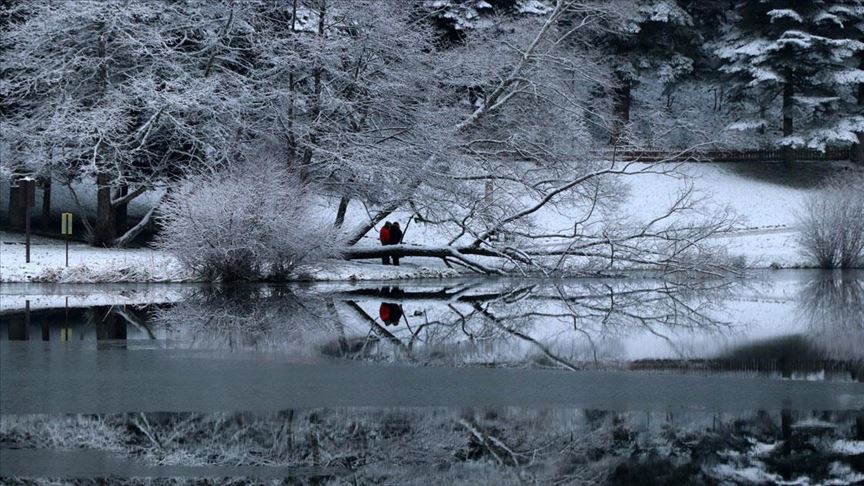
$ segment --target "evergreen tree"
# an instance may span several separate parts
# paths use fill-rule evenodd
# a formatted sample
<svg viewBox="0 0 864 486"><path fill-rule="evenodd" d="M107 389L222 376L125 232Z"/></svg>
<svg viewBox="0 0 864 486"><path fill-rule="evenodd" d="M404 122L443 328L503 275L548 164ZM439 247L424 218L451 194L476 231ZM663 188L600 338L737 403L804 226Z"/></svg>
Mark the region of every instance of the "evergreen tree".
<svg viewBox="0 0 864 486"><path fill-rule="evenodd" d="M698 50L694 41L696 32L693 28L693 19L677 0L638 0L634 2L615 2L619 20L601 36L600 44L611 56L612 69L615 79L615 88L612 93L613 103L613 116L611 139L614 144L623 136L624 128L630 121L632 90L637 87L641 77L647 74L658 78L669 89L692 73L695 58Z"/></svg>
<svg viewBox="0 0 864 486"><path fill-rule="evenodd" d="M748 0L737 4L731 22L717 50L723 72L727 73L740 101L753 100L766 106L779 98L781 102L781 136L774 139L772 144L786 148L809 148L822 149L831 144L855 142L858 123L857 113L844 109L843 96L845 88L857 77L848 75L852 64L864 46L858 39L831 36L838 29L829 27L833 2L818 0ZM762 114L731 125L736 129L769 129L773 124ZM792 160L788 150L785 160Z"/></svg>
<svg viewBox="0 0 864 486"><path fill-rule="evenodd" d="M856 140L854 144L852 155L853 160L859 163L864 163L864 127L861 116L864 105L864 50L859 50L856 55L857 61L853 61L846 69L837 74L836 82L841 85L849 85L848 95L843 98L844 102L842 106L846 115L846 121L844 125L847 129L855 131ZM818 19L821 24L821 28L834 38L841 39L852 39L864 42L864 0L833 0L829 6L820 15Z"/></svg>

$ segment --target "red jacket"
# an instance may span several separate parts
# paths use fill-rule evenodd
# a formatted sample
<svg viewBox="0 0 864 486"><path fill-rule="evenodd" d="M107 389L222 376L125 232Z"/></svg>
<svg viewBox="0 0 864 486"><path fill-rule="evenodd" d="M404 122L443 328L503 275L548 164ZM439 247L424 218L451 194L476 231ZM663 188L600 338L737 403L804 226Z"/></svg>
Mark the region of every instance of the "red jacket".
<svg viewBox="0 0 864 486"><path fill-rule="evenodd" d="M381 302L379 309L379 314L380 318L384 323L388 323L391 318L391 308L389 304Z"/></svg>
<svg viewBox="0 0 864 486"><path fill-rule="evenodd" d="M379 234L379 239L382 244L386 245L390 243L390 232L388 228L386 227L382 227Z"/></svg>

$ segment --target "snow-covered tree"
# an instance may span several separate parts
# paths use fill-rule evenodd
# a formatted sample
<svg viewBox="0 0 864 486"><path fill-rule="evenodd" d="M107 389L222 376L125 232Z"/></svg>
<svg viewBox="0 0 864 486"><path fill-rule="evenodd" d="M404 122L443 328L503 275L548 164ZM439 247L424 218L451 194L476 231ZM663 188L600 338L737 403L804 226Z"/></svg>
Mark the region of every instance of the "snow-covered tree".
<svg viewBox="0 0 864 486"><path fill-rule="evenodd" d="M258 74L252 84L257 126L281 147L287 164L297 169L309 181L316 182L324 193L342 199L335 223L341 225L348 200L354 198L373 205L404 200L405 181L419 174L419 165L430 156L430 147L440 146L440 121L435 119L436 105L441 99L441 86L430 82L435 60L431 27L413 17L420 7L410 2L378 1L316 0L290 3L280 23L273 21L275 13L268 16L269 25L259 24L253 46L259 57Z"/></svg>
<svg viewBox="0 0 864 486"><path fill-rule="evenodd" d="M728 74L741 99L756 98L766 106L779 97L781 102L782 134L772 142L779 147L824 149L828 145L855 142L861 119L843 108L844 90L852 83L858 84L857 70L849 71L857 61L857 54L864 46L858 39L833 36L826 24L830 24L832 2L820 0L748 0L738 4L734 12L734 21L720 42L717 53L722 61L721 70ZM730 127L734 129L769 129L776 124L760 115L741 119Z"/></svg>
<svg viewBox="0 0 864 486"><path fill-rule="evenodd" d="M2 31L4 77L0 93L4 104L3 131L13 150L10 163L32 172L49 172L62 179L94 180L97 186L97 218L91 234L95 244L124 244L133 233L120 238L127 203L139 195L162 186L188 165L215 164L225 159L243 137L240 122L243 107L234 102L244 91L247 48L238 42L251 28L241 20L240 10L252 11L254 4L171 2L154 0L126 3L82 0L78 2L25 2L9 7L9 14L21 19Z"/></svg>
<svg viewBox="0 0 864 486"><path fill-rule="evenodd" d="M854 145L852 156L857 163L864 163L864 121L861 117L864 106L864 48L856 53L857 65L854 61L847 66L847 70L839 72L836 79L838 84L848 86L851 96L845 96L841 108L847 118L845 125L847 129L855 131L857 139ZM833 0L826 7L824 11L820 13L817 20L820 24L820 30L827 33L830 37L841 39L845 38L864 42L864 3L860 0Z"/></svg>
<svg viewBox="0 0 864 486"><path fill-rule="evenodd" d="M626 138L625 128L631 121L632 90L638 85L642 76L648 74L655 78L669 90L692 72L696 51L693 41L696 32L693 28L693 18L677 0L637 0L609 3L617 15L610 17L609 25L598 37L603 51L609 55L615 77L615 83L612 90L613 110L613 122L611 126L611 139L615 144L622 138Z"/></svg>

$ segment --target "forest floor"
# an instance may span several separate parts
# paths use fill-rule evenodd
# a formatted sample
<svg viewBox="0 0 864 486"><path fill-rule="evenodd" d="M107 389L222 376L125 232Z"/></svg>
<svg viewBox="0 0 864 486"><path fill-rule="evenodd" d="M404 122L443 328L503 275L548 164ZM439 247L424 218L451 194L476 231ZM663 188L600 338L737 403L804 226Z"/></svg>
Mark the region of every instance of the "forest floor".
<svg viewBox="0 0 864 486"><path fill-rule="evenodd" d="M728 164L694 164L685 168L697 190L714 205L730 209L742 219L735 231L715 238L732 256L743 258L747 266L753 268L798 268L810 265L796 243L796 215L804 206L807 196L829 175L849 168L842 164L833 165L805 163L790 169L779 164ZM69 266L65 267L65 248L62 240L39 237L32 237L31 263L25 263L24 236L18 233L0 232L0 282L180 282L194 280L173 257L149 248L119 249L95 248L76 242L69 244ZM447 268L438 259L406 258L399 267L383 265L376 261L329 261L301 267L296 273L297 280L386 280L460 276L464 271ZM681 187L682 180L655 175L647 175L630 182L630 197L621 205L621 211L638 217L651 215L663 201L673 197ZM429 244L441 238L430 229L415 224L406 234L406 244ZM359 245L377 245L377 241L371 233ZM394 214L392 218L408 220L409 214ZM550 220L562 217L556 213L542 217Z"/></svg>

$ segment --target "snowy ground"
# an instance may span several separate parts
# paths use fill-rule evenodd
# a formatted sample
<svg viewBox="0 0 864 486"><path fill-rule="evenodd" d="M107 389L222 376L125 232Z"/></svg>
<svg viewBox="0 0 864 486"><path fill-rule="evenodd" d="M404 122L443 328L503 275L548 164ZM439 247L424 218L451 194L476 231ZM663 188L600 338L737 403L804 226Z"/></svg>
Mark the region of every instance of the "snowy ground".
<svg viewBox="0 0 864 486"><path fill-rule="evenodd" d="M801 254L796 242L795 214L803 207L806 197L830 169L823 164L797 167L787 173L777 164L762 164L756 169L738 164L690 164L685 169L699 192L715 206L731 208L742 220L736 232L716 239L731 255L743 257L749 266L756 268L778 268L805 267L810 264ZM34 237L30 264L25 264L23 238L20 234L0 233L0 282L179 282L193 279L172 257L150 249L97 249L78 243L70 243L70 263L68 269L64 265L63 241ZM326 262L299 268L297 278L303 280L379 280L457 276L459 272L444 267L438 259L407 258L400 267L386 266L373 262ZM627 179L632 193L619 210L636 219L652 219L685 183L681 180L657 175L643 175ZM414 222L406 229L405 244L437 244L444 238L433 229ZM552 229L571 226L571 219L555 211L538 216L539 223ZM368 217L364 209L351 206L346 223L350 227ZM377 245L377 238L371 232L359 245ZM396 213L389 219L407 222L410 214Z"/></svg>
<svg viewBox="0 0 864 486"><path fill-rule="evenodd" d="M191 276L186 273L172 257L151 249L116 249L96 248L76 242L69 242L69 266L65 267L65 249L63 241L35 236L31 238L31 262L26 264L24 236L16 233L0 232L0 282L176 282L189 280Z"/></svg>
<svg viewBox="0 0 864 486"><path fill-rule="evenodd" d="M24 236L16 233L0 232L0 282L47 282L70 283L119 282L188 282L194 280L193 276L183 270L174 258L156 250L146 248L130 249L117 249L95 248L79 243L69 243L69 266L65 267L65 249L62 241L35 236L31 238L31 262L26 264ZM455 277L461 275L457 270L446 268L436 259L417 258L397 266L386 266L376 262L344 261L333 260L299 267L296 273L297 280L384 280Z"/></svg>

